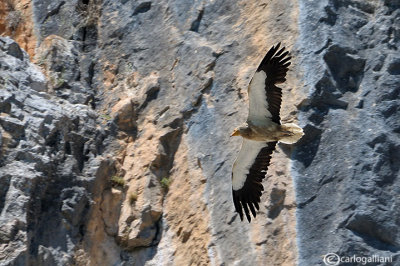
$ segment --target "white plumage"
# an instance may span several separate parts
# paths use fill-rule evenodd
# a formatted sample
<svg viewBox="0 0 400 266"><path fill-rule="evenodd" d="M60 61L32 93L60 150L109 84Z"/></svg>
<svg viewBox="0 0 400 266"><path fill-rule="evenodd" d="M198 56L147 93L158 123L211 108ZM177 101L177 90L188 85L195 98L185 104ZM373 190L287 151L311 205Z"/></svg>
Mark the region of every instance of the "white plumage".
<svg viewBox="0 0 400 266"><path fill-rule="evenodd" d="M262 148L266 147L267 145L265 142L255 141L243 138L243 139L240 151L235 161L233 166L232 177L232 185L234 190L238 190L243 187L246 180L247 174L249 174L249 170Z"/></svg>
<svg viewBox="0 0 400 266"><path fill-rule="evenodd" d="M249 85L248 93L249 95L249 108L248 121L252 121L256 125L264 125L268 122L266 118L271 118L271 114L268 109L268 104L265 93L265 81L268 75L264 71L260 71L255 73ZM267 119L271 122L271 119Z"/></svg>

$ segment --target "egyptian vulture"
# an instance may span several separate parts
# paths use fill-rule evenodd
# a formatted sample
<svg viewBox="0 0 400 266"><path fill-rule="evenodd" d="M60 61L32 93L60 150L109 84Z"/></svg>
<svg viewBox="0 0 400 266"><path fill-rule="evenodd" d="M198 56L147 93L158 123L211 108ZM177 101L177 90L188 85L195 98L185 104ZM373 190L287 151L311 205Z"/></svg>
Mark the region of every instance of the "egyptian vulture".
<svg viewBox="0 0 400 266"><path fill-rule="evenodd" d="M290 64L290 59L289 52L285 51L285 47L280 48L280 43L271 48L264 57L251 80L248 88L249 110L247 121L241 126L235 129L231 136L242 136L243 139L240 151L233 165L232 174L232 190L234 207L243 222L243 209L249 223L251 219L250 211L255 218L256 216L256 210L259 210L260 198L264 189L261 183L266 174L270 161L272 153L278 141L287 144L292 144L297 142L303 135L303 130L295 124L281 124L280 119L280 110L282 93L280 88L275 84L283 83Z"/></svg>

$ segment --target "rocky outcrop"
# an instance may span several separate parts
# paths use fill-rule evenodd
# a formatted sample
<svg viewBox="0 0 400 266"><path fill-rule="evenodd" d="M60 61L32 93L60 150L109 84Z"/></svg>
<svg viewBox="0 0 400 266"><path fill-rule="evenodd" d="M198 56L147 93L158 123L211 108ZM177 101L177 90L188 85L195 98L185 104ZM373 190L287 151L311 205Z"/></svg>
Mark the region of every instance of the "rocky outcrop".
<svg viewBox="0 0 400 266"><path fill-rule="evenodd" d="M322 256L330 251L345 256L393 256L394 261L398 260L397 212L399 163L398 82L400 62L396 52L399 45L399 5L392 1L329 0L319 1L193 1L102 1L98 0L50 1L32 1L25 2L26 19L12 28L0 18L0 31L15 38L19 45L9 38L0 38L0 255L2 265L323 265ZM230 138L230 133L247 115L247 85L264 52L280 40L292 51L292 63L287 82L282 84L284 98L281 115L283 122L299 121L306 134L296 146L278 145L266 177L260 212L252 223L241 222L234 212L231 196L231 167L240 146L240 139ZM0 6L0 13L6 14L23 7L8 1ZM28 50L36 65L32 64L20 46ZM22 38L29 32L35 32L35 38Z"/></svg>
<svg viewBox="0 0 400 266"><path fill-rule="evenodd" d="M90 194L94 181L108 176L113 171L112 160L106 160L101 156L104 152L108 133L98 126L96 119L99 115L89 107L81 104L72 104L51 94L45 77L38 67L29 62L29 57L15 42L8 38L0 38L0 64L1 79L0 100L1 186L1 214L0 218L2 226L0 231L1 251L1 261L7 265L47 265L58 264L63 265L71 263L76 244L80 242L85 233L87 214L91 204Z"/></svg>
<svg viewBox="0 0 400 266"><path fill-rule="evenodd" d="M300 4L300 37L296 45L302 49L303 55L301 61L307 98L300 106L299 119L305 130L305 137L295 149L292 171L295 182L298 208L297 215L299 258L299 265L318 265L322 263L319 255L333 252L342 256L370 256L393 257L393 263L378 265L398 265L400 246L397 221L399 200L398 193L400 188L398 184L400 155L399 131L400 127L399 106L399 81L398 48L400 44L400 34L399 5L391 1L305 1Z"/></svg>
<svg viewBox="0 0 400 266"><path fill-rule="evenodd" d="M34 33L33 13L32 6L32 1L28 0L5 0L0 2L0 36L9 36L18 42L19 45L28 53L31 58L33 58L35 54L36 42L36 37Z"/></svg>

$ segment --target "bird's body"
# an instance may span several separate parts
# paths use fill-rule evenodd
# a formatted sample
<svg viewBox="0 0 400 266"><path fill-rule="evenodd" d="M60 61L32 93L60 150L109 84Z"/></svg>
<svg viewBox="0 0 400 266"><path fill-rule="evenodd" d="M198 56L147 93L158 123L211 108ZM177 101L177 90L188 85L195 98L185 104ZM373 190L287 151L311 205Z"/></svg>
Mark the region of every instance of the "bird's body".
<svg viewBox="0 0 400 266"><path fill-rule="evenodd" d="M279 141L286 144L291 144L295 143L298 139L298 135L303 130L294 124L289 123L289 124L280 125L275 123L271 123L266 125L254 125L251 121L247 121L242 127L239 127L237 133L232 134L232 136L241 136L244 138L255 141L270 142Z"/></svg>
<svg viewBox="0 0 400 266"><path fill-rule="evenodd" d="M296 125L291 123L287 124L281 124L280 119L280 109L282 93L280 88L275 85L285 81L286 73L290 64L289 59L288 52L284 52L284 48L279 50L280 43L277 46L270 49L262 61L252 79L248 88L249 100L249 112L247 120L243 125L235 129L231 136L242 136L243 140L241 149L233 166L232 175L232 187L233 199L236 211L239 213L241 220L243 220L243 210L250 223L251 219L250 212L256 217L256 212L259 208L260 199L263 189L261 182L266 173L272 153L278 141L287 144L292 144L297 142L303 135L302 129Z"/></svg>

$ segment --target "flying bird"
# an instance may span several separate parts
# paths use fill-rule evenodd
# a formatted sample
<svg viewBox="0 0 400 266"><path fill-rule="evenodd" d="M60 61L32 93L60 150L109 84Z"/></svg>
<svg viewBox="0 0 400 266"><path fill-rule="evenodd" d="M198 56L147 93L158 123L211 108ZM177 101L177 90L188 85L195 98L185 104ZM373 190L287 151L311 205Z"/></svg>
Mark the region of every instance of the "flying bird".
<svg viewBox="0 0 400 266"><path fill-rule="evenodd" d="M295 124L281 124L280 117L280 112L282 93L281 89L275 85L283 83L290 64L290 59L289 52L285 51L285 47L280 49L280 42L269 50L261 62L252 78L248 87L249 111L247 120L244 124L233 131L232 136L242 136L243 139L240 151L233 165L232 174L232 190L234 207L243 222L243 210L249 223L251 219L250 213L256 218L256 210L259 210L260 198L264 189L261 183L266 174L272 154L278 141L287 144L292 144L297 142L303 135L303 130Z"/></svg>

